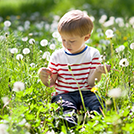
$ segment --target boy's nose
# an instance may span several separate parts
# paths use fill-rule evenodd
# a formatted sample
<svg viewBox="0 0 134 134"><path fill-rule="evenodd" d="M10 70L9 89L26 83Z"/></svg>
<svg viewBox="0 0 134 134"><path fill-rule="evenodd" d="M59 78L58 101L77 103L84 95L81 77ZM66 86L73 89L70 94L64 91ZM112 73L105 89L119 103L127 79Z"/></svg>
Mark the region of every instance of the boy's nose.
<svg viewBox="0 0 134 134"><path fill-rule="evenodd" d="M66 41L65 44L65 46L70 46L70 43Z"/></svg>

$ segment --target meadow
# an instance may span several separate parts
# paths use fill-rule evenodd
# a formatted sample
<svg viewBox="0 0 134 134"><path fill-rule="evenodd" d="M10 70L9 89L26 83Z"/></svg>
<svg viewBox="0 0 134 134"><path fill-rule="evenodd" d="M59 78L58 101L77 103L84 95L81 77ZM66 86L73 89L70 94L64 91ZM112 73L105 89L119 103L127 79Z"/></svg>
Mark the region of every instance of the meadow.
<svg viewBox="0 0 134 134"><path fill-rule="evenodd" d="M18 15L11 15L4 19L0 16L0 90L0 134L73 134L133 134L134 132L134 66L134 16L124 18L111 16L110 17L103 15L96 19L94 16L90 16L94 24L94 29L90 39L85 43L88 45L96 48L100 51L101 55L100 59L103 64L111 64L111 71L103 75L101 81L91 90L105 100L106 107L102 110L102 115L97 114L94 116L91 111L90 113L86 112L83 116L82 109L78 114L78 125L75 129L67 128L62 121L62 108L59 115L56 111L60 106L60 104L51 104L51 93L55 90L54 87L49 88L43 85L38 76L38 70L42 67L47 67L51 54L56 50L62 47L61 39L57 31L57 24L60 16L50 14L49 19L42 17L39 12L34 12L28 18L26 14ZM60 118L62 122L58 121L54 122L55 118Z"/></svg>

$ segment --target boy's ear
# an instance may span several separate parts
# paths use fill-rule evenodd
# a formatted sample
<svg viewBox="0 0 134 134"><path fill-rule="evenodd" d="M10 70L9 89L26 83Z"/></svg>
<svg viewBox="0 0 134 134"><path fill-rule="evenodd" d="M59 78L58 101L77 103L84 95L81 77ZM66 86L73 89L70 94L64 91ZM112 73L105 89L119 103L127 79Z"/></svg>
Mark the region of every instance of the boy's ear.
<svg viewBox="0 0 134 134"><path fill-rule="evenodd" d="M86 41L90 38L91 34L86 34L88 35L85 35L84 41Z"/></svg>

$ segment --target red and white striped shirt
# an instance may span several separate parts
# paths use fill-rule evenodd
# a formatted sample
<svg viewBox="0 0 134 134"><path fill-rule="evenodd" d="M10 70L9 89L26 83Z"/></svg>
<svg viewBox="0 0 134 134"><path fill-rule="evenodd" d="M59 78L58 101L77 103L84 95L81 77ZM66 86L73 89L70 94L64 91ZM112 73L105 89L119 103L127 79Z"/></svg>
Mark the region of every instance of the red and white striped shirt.
<svg viewBox="0 0 134 134"><path fill-rule="evenodd" d="M51 70L53 74L58 74L58 75L55 86L56 91L55 95L59 94L64 93L80 90L84 90L86 91L91 89L92 88L88 83L88 77L93 70L97 68L95 67L100 64L99 60L100 54L98 50L92 47L86 46L84 50L81 52L76 54L72 54L68 53L63 49L57 50L53 53L50 59L49 66L48 66Z"/></svg>

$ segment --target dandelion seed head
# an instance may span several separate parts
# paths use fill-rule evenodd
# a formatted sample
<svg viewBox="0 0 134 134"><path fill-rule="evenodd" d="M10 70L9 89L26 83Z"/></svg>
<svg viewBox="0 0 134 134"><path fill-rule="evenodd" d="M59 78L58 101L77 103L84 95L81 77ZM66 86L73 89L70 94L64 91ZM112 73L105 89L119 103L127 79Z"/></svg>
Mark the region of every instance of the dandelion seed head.
<svg viewBox="0 0 134 134"><path fill-rule="evenodd" d="M133 16L129 19L129 23L132 25L134 25L134 16Z"/></svg>
<svg viewBox="0 0 134 134"><path fill-rule="evenodd" d="M35 44L35 41L32 37L29 41L29 44Z"/></svg>
<svg viewBox="0 0 134 134"><path fill-rule="evenodd" d="M7 20L7 21L4 22L4 26L6 27L10 27L11 26L11 22Z"/></svg>
<svg viewBox="0 0 134 134"><path fill-rule="evenodd" d="M18 92L24 90L25 86L25 84L23 82L19 81L18 81L14 83L13 87L13 91Z"/></svg>
<svg viewBox="0 0 134 134"><path fill-rule="evenodd" d="M22 41L26 42L28 39L28 37L24 37L23 36Z"/></svg>
<svg viewBox="0 0 134 134"><path fill-rule="evenodd" d="M18 123L20 125L24 125L26 123L26 119L21 119L23 120Z"/></svg>
<svg viewBox="0 0 134 134"><path fill-rule="evenodd" d="M25 55L30 53L30 49L28 48L24 48L22 52L24 53L22 54L26 54Z"/></svg>
<svg viewBox="0 0 134 134"><path fill-rule="evenodd" d="M124 50L126 48L124 47L126 46L122 45L115 49L116 52L118 53Z"/></svg>
<svg viewBox="0 0 134 134"><path fill-rule="evenodd" d="M55 44L51 44L50 47L51 50L54 50L55 48Z"/></svg>
<svg viewBox="0 0 134 134"><path fill-rule="evenodd" d="M47 59L48 62L50 59L50 52L46 51L46 53L45 51L42 57L42 59Z"/></svg>
<svg viewBox="0 0 134 134"><path fill-rule="evenodd" d="M40 41L40 45L43 46L47 46L48 42L46 39L44 39Z"/></svg>
<svg viewBox="0 0 134 134"><path fill-rule="evenodd" d="M112 103L113 102L109 99L107 100L106 101L106 105L111 105Z"/></svg>
<svg viewBox="0 0 134 134"><path fill-rule="evenodd" d="M106 57L105 55L100 55L99 60L101 62L105 61Z"/></svg>
<svg viewBox="0 0 134 134"><path fill-rule="evenodd" d="M120 88L116 88L109 90L108 95L108 96L112 98L117 98L121 97L121 95L122 93Z"/></svg>
<svg viewBox="0 0 134 134"><path fill-rule="evenodd" d="M60 35L58 31L56 31L52 33L53 38L59 38Z"/></svg>
<svg viewBox="0 0 134 134"><path fill-rule="evenodd" d="M128 60L125 58L124 58L120 60L119 65L123 67L127 67L129 64Z"/></svg>
<svg viewBox="0 0 134 134"><path fill-rule="evenodd" d="M9 98L6 96L1 98L4 104L8 104L9 102Z"/></svg>
<svg viewBox="0 0 134 134"><path fill-rule="evenodd" d="M107 18L107 15L102 15L100 19L99 20L100 25L101 24L105 22Z"/></svg>
<svg viewBox="0 0 134 134"><path fill-rule="evenodd" d="M10 134L7 132L8 126L5 124L0 124L0 134Z"/></svg>
<svg viewBox="0 0 134 134"><path fill-rule="evenodd" d="M131 43L130 46L131 49L134 49L134 43Z"/></svg>
<svg viewBox="0 0 134 134"><path fill-rule="evenodd" d="M18 53L18 49L17 48L13 48L9 50L11 51L10 52L13 54Z"/></svg>
<svg viewBox="0 0 134 134"><path fill-rule="evenodd" d="M23 55L21 54L17 54L16 57L17 60L22 60L23 59Z"/></svg>
<svg viewBox="0 0 134 134"><path fill-rule="evenodd" d="M109 29L107 30L106 30L105 34L107 37L108 38L112 38L114 36L113 31L114 30Z"/></svg>
<svg viewBox="0 0 134 134"><path fill-rule="evenodd" d="M35 63L31 63L30 65L32 68L36 68L34 67L36 66Z"/></svg>

